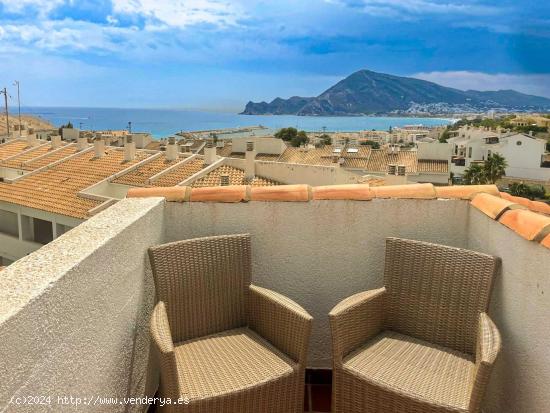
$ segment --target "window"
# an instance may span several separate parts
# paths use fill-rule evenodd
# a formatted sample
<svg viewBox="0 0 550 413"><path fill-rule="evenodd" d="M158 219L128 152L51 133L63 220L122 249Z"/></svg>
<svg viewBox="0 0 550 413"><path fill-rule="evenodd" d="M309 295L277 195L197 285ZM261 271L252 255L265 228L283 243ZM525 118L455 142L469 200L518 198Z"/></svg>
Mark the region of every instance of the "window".
<svg viewBox="0 0 550 413"><path fill-rule="evenodd" d="M470 147L468 149L468 158L472 158L472 155L473 149L474 148Z"/></svg>
<svg viewBox="0 0 550 413"><path fill-rule="evenodd" d="M521 146L522 145L522 141L518 140L516 143L517 146Z"/></svg>

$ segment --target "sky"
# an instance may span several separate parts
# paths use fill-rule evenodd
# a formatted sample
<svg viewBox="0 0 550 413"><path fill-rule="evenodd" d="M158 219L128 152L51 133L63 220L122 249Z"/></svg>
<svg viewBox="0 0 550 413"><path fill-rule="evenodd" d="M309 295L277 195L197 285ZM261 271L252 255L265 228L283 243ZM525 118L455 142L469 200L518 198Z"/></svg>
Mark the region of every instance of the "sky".
<svg viewBox="0 0 550 413"><path fill-rule="evenodd" d="M270 101L276 97L315 96L356 70L364 69L419 78L462 89L494 90L509 89L550 97L550 1L544 0L257 0L0 0L0 87L8 86L11 96L16 96L13 80L19 80L21 87L21 101L24 106L54 106L196 108L232 111L242 109L246 101Z"/></svg>

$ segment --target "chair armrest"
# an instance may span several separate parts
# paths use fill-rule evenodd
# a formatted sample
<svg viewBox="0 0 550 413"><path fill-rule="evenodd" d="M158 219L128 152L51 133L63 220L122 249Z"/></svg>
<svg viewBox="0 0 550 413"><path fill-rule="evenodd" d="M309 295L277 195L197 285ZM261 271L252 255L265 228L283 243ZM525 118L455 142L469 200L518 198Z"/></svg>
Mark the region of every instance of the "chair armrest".
<svg viewBox="0 0 550 413"><path fill-rule="evenodd" d="M249 291L249 300L248 317L249 327L271 343L295 361L305 367L312 322L312 317L300 306L285 296L270 290L256 286L250 284Z"/></svg>
<svg viewBox="0 0 550 413"><path fill-rule="evenodd" d="M335 306L329 313L329 317L332 335L332 341L333 361L336 366L341 366L343 358L350 352L357 348L371 338L377 335L383 327L384 313L384 304L386 293L386 288L382 288L358 293L345 299Z"/></svg>
<svg viewBox="0 0 550 413"><path fill-rule="evenodd" d="M156 305L153 310L150 323L150 330L152 338L159 355L161 375L161 387L164 397L170 397L174 399L178 398L180 394L177 366L173 343L165 305L161 300Z"/></svg>
<svg viewBox="0 0 550 413"><path fill-rule="evenodd" d="M477 411L480 407L490 376L494 364L500 351L501 345L501 336L496 326L486 313L480 313L479 319L477 343L475 358L475 363L474 376L472 381L472 385L470 403L470 411Z"/></svg>

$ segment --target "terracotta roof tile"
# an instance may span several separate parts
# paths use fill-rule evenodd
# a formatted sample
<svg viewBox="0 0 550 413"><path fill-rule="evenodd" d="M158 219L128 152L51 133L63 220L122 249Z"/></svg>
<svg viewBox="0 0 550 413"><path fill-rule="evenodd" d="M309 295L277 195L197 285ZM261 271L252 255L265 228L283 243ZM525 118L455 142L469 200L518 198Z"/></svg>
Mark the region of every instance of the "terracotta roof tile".
<svg viewBox="0 0 550 413"><path fill-rule="evenodd" d="M251 181L246 179L244 170L227 165L221 165L221 166L213 170L203 177L196 180L192 185L194 187L211 187L220 185L220 180L222 175L229 175L229 185L240 185L263 186L281 185L280 183L273 180L257 176Z"/></svg>
<svg viewBox="0 0 550 413"><path fill-rule="evenodd" d="M528 240L542 241L544 237L550 234L550 217L545 216L531 211L518 209L516 210L511 210L507 211L500 217L499 222L503 224Z"/></svg>
<svg viewBox="0 0 550 413"><path fill-rule="evenodd" d="M72 155L78 152L76 145L67 145L60 149L59 149L47 155L40 158L41 159L32 160L25 165L22 169L31 170L35 170L45 166L51 164L64 158Z"/></svg>
<svg viewBox="0 0 550 413"><path fill-rule="evenodd" d="M517 203L524 206L529 209L535 212L543 214L550 215L550 205L540 201L532 201L526 198L511 195L505 192L501 192L500 194L502 198L509 200L509 201Z"/></svg>
<svg viewBox="0 0 550 413"><path fill-rule="evenodd" d="M312 198L311 193L311 187L308 185L279 185L281 186L261 187L251 187L251 201L288 201L299 202L308 201Z"/></svg>
<svg viewBox="0 0 550 413"><path fill-rule="evenodd" d="M165 187L176 185L182 182L193 175L200 171L204 166L204 159L195 158L191 160L181 164L151 183L152 186Z"/></svg>
<svg viewBox="0 0 550 413"><path fill-rule="evenodd" d="M463 199L471 199L475 196L480 193L488 193L497 196L501 196L496 185L455 185L453 186L441 186L443 187L436 186L435 188L436 194L438 198Z"/></svg>
<svg viewBox="0 0 550 413"><path fill-rule="evenodd" d="M14 140L0 145L0 160L13 156L23 151L28 148L26 141L20 140Z"/></svg>
<svg viewBox="0 0 550 413"><path fill-rule="evenodd" d="M367 184L352 184L348 185L337 185L319 186L313 188L313 200L371 200L375 195L374 193Z"/></svg>
<svg viewBox="0 0 550 413"><path fill-rule="evenodd" d="M387 171L387 164L405 165L406 174L413 173L411 174L417 173L417 151L399 151L392 153L388 153L388 151L383 149L372 150L365 170L373 172L384 173Z"/></svg>
<svg viewBox="0 0 550 413"><path fill-rule="evenodd" d="M548 235L542 240L541 245L545 246L545 247L550 249L550 235Z"/></svg>
<svg viewBox="0 0 550 413"><path fill-rule="evenodd" d="M175 186L172 187L164 187L142 188L131 188L128 190L127 197L130 198L157 197L164 197L167 201L178 202L190 201L191 187Z"/></svg>
<svg viewBox="0 0 550 413"><path fill-rule="evenodd" d="M147 181L148 179L169 167L182 160L178 159L171 161L167 160L166 157L161 155L145 163L133 170L113 180L114 183L136 186L148 186Z"/></svg>
<svg viewBox="0 0 550 413"><path fill-rule="evenodd" d="M9 159L1 162L1 165L6 167L24 169L24 163L32 159L40 156L52 151L52 146L46 143L32 148L27 149L21 152L16 156Z"/></svg>
<svg viewBox="0 0 550 413"><path fill-rule="evenodd" d="M496 196L484 193L482 193L475 196L471 202L471 206L472 205L493 219L498 219L505 211L513 209L522 209L526 208L520 205Z"/></svg>
<svg viewBox="0 0 550 413"><path fill-rule="evenodd" d="M245 185L231 185L229 186L206 187L192 188L191 193L190 200L196 202L238 202L250 200L249 186Z"/></svg>
<svg viewBox="0 0 550 413"><path fill-rule="evenodd" d="M0 200L7 202L82 219L86 217L89 210L99 205L102 202L77 196L78 192L93 184L98 182L132 165L123 161L123 151L108 148L104 157L95 160L93 151L89 151L63 162L48 169L25 177L13 183L0 182ZM150 155L143 152L138 152L135 163Z"/></svg>
<svg viewBox="0 0 550 413"><path fill-rule="evenodd" d="M436 193L432 184L411 184L407 185L379 186L371 188L377 198L398 198L421 199L432 199L436 198Z"/></svg>

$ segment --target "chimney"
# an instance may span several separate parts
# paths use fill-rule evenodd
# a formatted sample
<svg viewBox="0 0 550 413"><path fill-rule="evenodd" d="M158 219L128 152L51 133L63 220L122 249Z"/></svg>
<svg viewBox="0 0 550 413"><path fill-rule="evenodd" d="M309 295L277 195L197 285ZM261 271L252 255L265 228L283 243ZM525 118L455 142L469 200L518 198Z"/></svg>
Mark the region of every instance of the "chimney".
<svg viewBox="0 0 550 413"><path fill-rule="evenodd" d="M166 159L169 161L173 161L177 159L178 155L178 149L175 141L175 137L169 137L168 139L168 143L166 147Z"/></svg>
<svg viewBox="0 0 550 413"><path fill-rule="evenodd" d="M396 172L397 168L395 164L388 164L387 167L387 174L390 175L396 175Z"/></svg>
<svg viewBox="0 0 550 413"><path fill-rule="evenodd" d="M205 147L204 152L204 162L206 165L210 165L214 163L217 159L216 148L212 140L208 140Z"/></svg>
<svg viewBox="0 0 550 413"><path fill-rule="evenodd" d="M54 149L59 148L61 145L61 136L59 135L52 135L50 139L51 139L51 148Z"/></svg>
<svg viewBox="0 0 550 413"><path fill-rule="evenodd" d="M245 179L250 180L254 179L255 175L255 162L256 152L254 149L254 142L249 140L246 144L245 165Z"/></svg>
<svg viewBox="0 0 550 413"><path fill-rule="evenodd" d="M124 160L127 162L133 161L135 159L136 151L136 145L134 141L133 143L133 138L131 134L126 137L126 141L124 147Z"/></svg>
<svg viewBox="0 0 550 413"><path fill-rule="evenodd" d="M405 176L406 174L406 166L404 165L398 165L397 168L397 175L400 176Z"/></svg>
<svg viewBox="0 0 550 413"><path fill-rule="evenodd" d="M101 158L104 156L105 148L105 140L97 136L94 140L94 146L95 158Z"/></svg>
<svg viewBox="0 0 550 413"><path fill-rule="evenodd" d="M192 154L192 150L193 142L187 142L182 145L183 151L185 153L187 153Z"/></svg>
<svg viewBox="0 0 550 413"><path fill-rule="evenodd" d="M225 174L222 174L220 177L220 186L229 186L230 180L230 179L229 175Z"/></svg>
<svg viewBox="0 0 550 413"><path fill-rule="evenodd" d="M88 146L88 139L85 137L79 136L77 139L77 150L80 151L81 151L87 148Z"/></svg>
<svg viewBox="0 0 550 413"><path fill-rule="evenodd" d="M36 139L36 135L34 134L29 134L27 137L27 143L29 147L33 147L37 145L38 144L38 140Z"/></svg>

